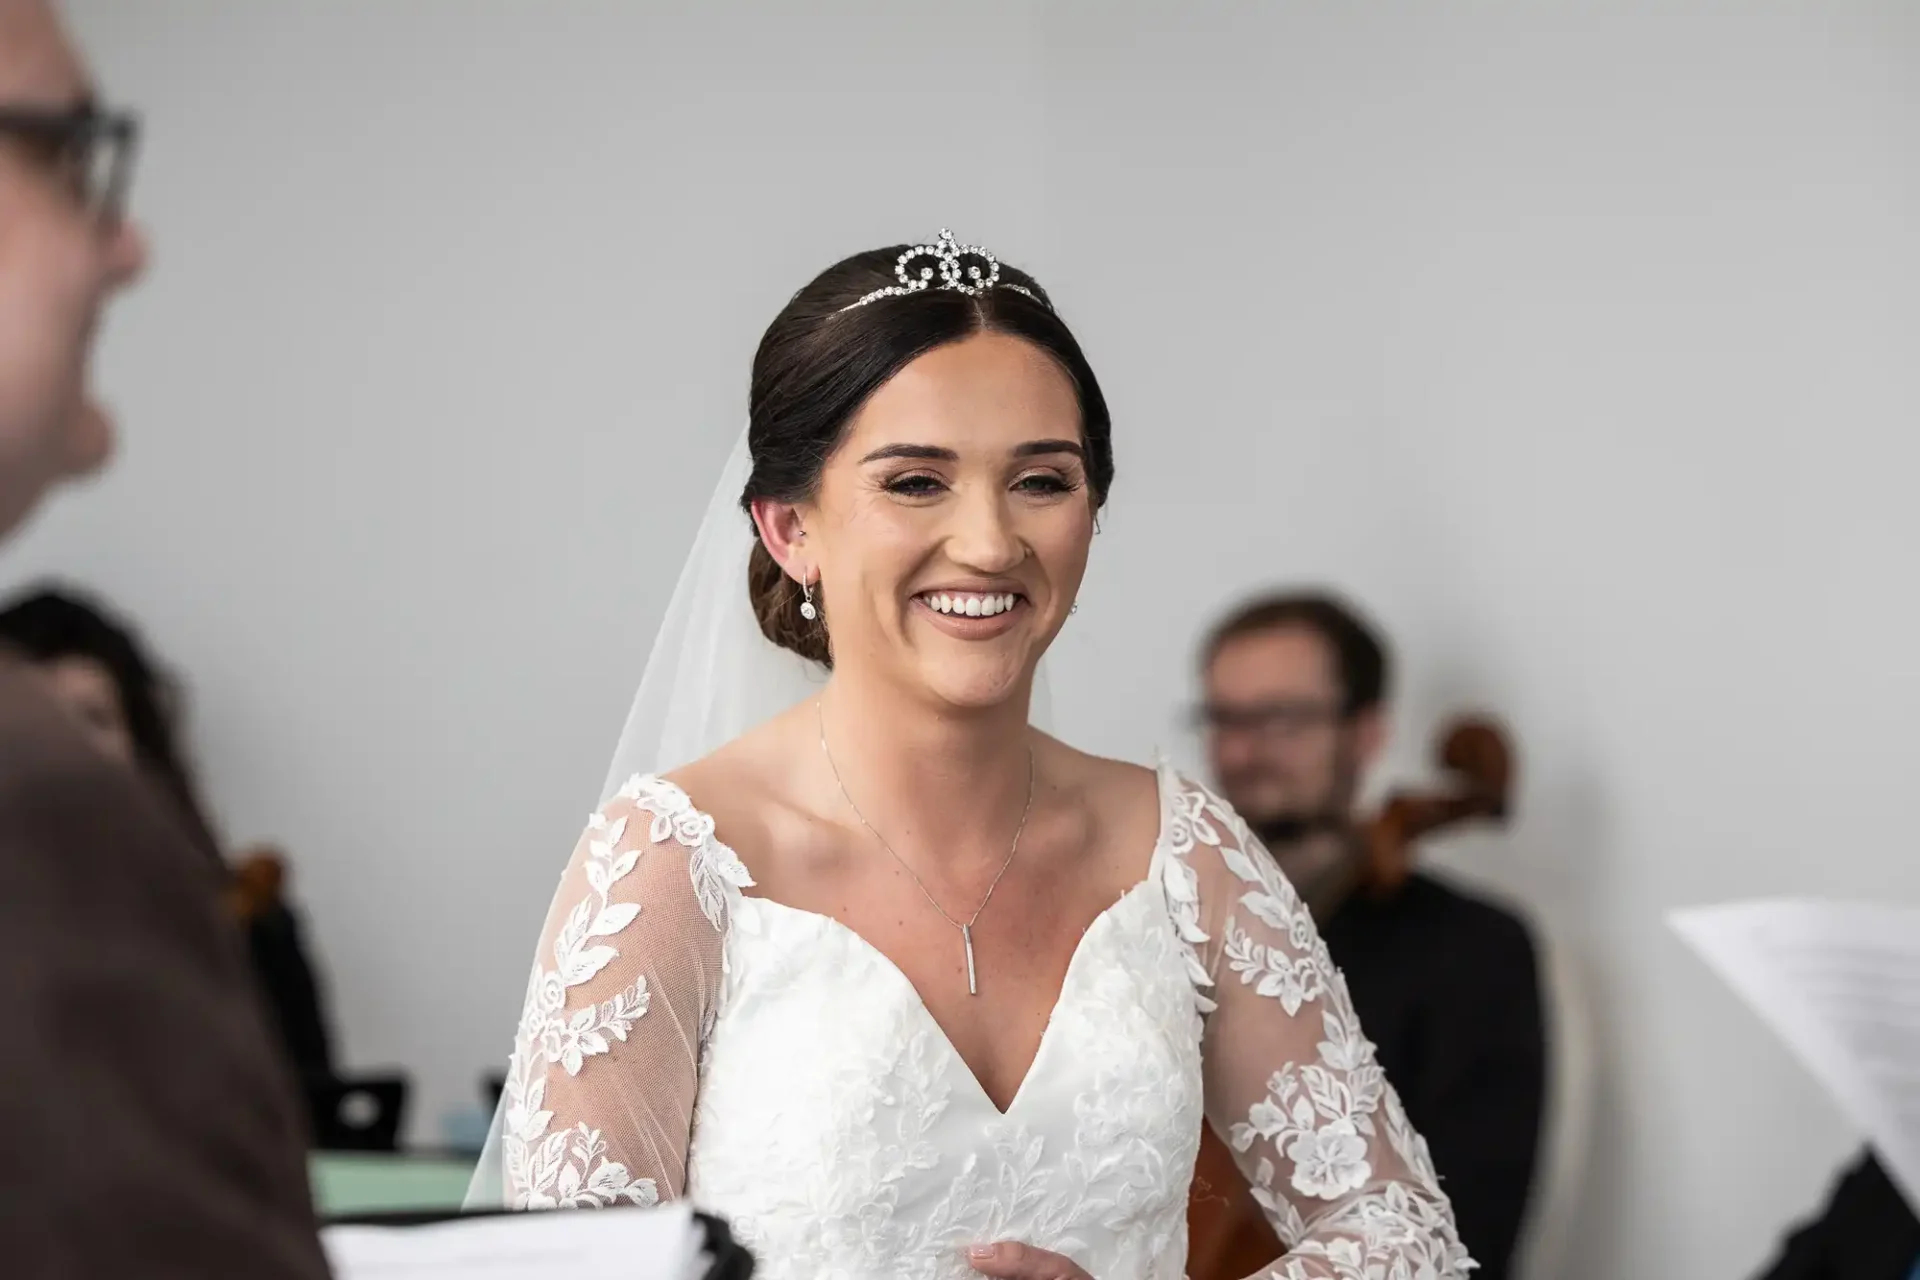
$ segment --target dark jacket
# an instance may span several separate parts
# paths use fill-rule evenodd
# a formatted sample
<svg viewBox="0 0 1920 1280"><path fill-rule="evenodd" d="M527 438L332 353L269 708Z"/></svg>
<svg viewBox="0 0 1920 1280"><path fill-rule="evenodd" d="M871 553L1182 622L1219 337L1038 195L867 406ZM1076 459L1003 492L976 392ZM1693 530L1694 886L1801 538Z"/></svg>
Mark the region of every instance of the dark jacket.
<svg viewBox="0 0 1920 1280"><path fill-rule="evenodd" d="M8 1277L170 1277L322 1280L328 1273L317 1239L294 1095L271 1042L238 931L221 913L216 874L138 777L94 753L26 669L0 655L0 1135L0 1267Z"/></svg>
<svg viewBox="0 0 1920 1280"><path fill-rule="evenodd" d="M1821 1213L1788 1236L1778 1257L1762 1275L1761 1280L1909 1280L1920 1268L1920 1220L1872 1154L1867 1152L1838 1179Z"/></svg>

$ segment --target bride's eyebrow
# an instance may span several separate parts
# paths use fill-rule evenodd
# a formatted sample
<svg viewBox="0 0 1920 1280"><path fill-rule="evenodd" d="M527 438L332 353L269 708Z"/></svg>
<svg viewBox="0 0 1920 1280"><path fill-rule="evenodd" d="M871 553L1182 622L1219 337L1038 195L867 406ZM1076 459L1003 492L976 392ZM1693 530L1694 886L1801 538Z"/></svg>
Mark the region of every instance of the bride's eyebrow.
<svg viewBox="0 0 1920 1280"><path fill-rule="evenodd" d="M941 447L903 443L895 443L873 450L861 459L861 465L880 461L905 459L922 461L957 462L960 456L953 450ZM1064 439L1041 439L1022 443L1012 450L1012 456L1021 459L1065 453L1084 460L1084 448L1077 442Z"/></svg>
<svg viewBox="0 0 1920 1280"><path fill-rule="evenodd" d="M899 443L880 447L861 458L861 465L880 461L900 459L927 461L958 462L958 454L953 450L939 447L904 443Z"/></svg>
<svg viewBox="0 0 1920 1280"><path fill-rule="evenodd" d="M1059 454L1067 454L1084 460L1084 448L1078 442L1062 439L1044 439L1022 443L1013 450L1013 456L1017 458L1027 458Z"/></svg>

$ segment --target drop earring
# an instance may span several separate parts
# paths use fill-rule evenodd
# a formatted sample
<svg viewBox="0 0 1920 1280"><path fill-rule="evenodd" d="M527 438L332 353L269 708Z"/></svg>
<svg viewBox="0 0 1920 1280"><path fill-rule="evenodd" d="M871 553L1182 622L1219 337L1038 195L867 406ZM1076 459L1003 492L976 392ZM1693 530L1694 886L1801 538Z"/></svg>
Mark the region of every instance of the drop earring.
<svg viewBox="0 0 1920 1280"><path fill-rule="evenodd" d="M818 610L812 601L809 581L810 575L803 575L802 583L803 595L803 602L800 608L801 616L808 621L815 621L818 616Z"/></svg>

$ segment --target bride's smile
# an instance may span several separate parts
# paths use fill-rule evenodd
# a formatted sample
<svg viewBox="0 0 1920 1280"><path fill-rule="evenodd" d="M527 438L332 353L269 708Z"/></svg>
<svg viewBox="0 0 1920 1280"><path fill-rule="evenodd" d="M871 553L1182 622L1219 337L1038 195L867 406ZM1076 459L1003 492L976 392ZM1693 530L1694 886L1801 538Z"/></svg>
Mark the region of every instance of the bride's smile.
<svg viewBox="0 0 1920 1280"><path fill-rule="evenodd" d="M948 633L970 639L988 638L1000 634L1012 624L1012 612L1026 601L1024 593L1005 584L944 587L918 593L912 599L948 623Z"/></svg>

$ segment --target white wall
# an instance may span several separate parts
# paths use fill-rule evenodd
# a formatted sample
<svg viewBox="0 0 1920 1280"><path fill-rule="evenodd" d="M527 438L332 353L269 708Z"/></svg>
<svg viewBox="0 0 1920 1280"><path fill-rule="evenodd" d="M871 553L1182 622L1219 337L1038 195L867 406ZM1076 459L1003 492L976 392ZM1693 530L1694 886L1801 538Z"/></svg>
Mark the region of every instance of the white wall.
<svg viewBox="0 0 1920 1280"><path fill-rule="evenodd" d="M1398 774L1417 769L1436 718L1470 704L1506 714L1526 755L1521 813L1509 837L1457 841L1446 860L1525 902L1584 958L1607 1036L1598 1159L1569 1278L1747 1274L1855 1141L1823 1095L1662 927L1669 906L1772 891L1920 899L1908 821L1920 679L1910 552L1920 541L1910 490L1920 379L1920 8L1830 4L1765 15L1733 5L1465 7L994 4L689 6L86 1L70 8L109 89L149 115L136 201L160 244L157 273L116 315L101 365L129 437L116 473L50 512L0 563L0 583L56 568L109 591L193 679L198 749L230 833L289 843L353 1063L404 1062L424 1085L422 1136L505 1052L538 917L600 773L697 513L743 413L747 358L763 324L809 273L847 251L952 227L1041 274L1079 330L1117 411L1121 474L1084 600L1055 668L1057 719L1096 750L1191 752L1176 729L1197 629L1239 590L1302 576L1338 582L1378 610L1406 660Z"/></svg>

